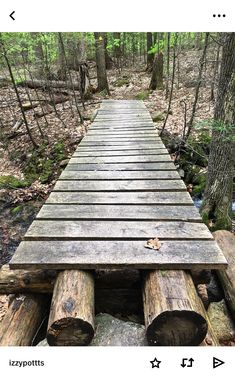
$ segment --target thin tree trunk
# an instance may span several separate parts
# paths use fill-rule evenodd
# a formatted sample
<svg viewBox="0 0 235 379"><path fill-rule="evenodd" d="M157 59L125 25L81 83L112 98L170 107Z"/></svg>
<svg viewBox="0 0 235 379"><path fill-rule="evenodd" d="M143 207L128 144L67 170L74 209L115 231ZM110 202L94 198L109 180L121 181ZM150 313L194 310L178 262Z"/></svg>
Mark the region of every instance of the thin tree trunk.
<svg viewBox="0 0 235 379"><path fill-rule="evenodd" d="M171 32L167 33L167 56L166 73L166 91L165 98L167 99L169 95L169 84L170 68L170 43L171 33L169 33Z"/></svg>
<svg viewBox="0 0 235 379"><path fill-rule="evenodd" d="M15 91L18 102L22 115L26 128L28 135L32 143L35 148L38 148L38 146L33 137L28 124L23 107L19 92L17 87L11 67L7 54L4 44L0 33L0 46L2 47L3 55L7 65L12 82L14 90Z"/></svg>
<svg viewBox="0 0 235 379"><path fill-rule="evenodd" d="M187 140L190 134L193 124L196 112L197 104L199 95L200 85L201 87L203 69L205 64L206 55L208 44L209 37L209 33L206 33L204 47L201 59L200 60L199 74L198 75L197 84L196 88L194 101L192 109L192 111L190 119L188 123L188 129L186 135L186 140Z"/></svg>
<svg viewBox="0 0 235 379"><path fill-rule="evenodd" d="M151 49L153 45L153 37L152 32L147 32L147 37L146 35L147 39L147 69L148 71L152 71L152 69L154 58L154 54L148 52L151 50Z"/></svg>
<svg viewBox="0 0 235 379"><path fill-rule="evenodd" d="M210 100L213 101L215 100L215 84L218 72L219 65L219 61L220 49L221 47L219 43L218 45L216 55L216 60L214 65L214 69L212 81L211 86L211 91Z"/></svg>
<svg viewBox="0 0 235 379"><path fill-rule="evenodd" d="M170 112L172 99L173 93L174 83L175 75L176 57L176 53L178 37L178 32L175 36L174 46L173 55L173 59L172 76L171 87L170 91L170 95L169 99L167 112L162 129L160 133L160 137L161 136L165 128L168 118Z"/></svg>
<svg viewBox="0 0 235 379"><path fill-rule="evenodd" d="M215 109L212 136L212 140L209 158L208 167L207 181L203 203L201 211L204 222L213 221L213 230L220 229L231 229L232 223L231 217L232 209L233 175L234 177L235 153L235 80L235 33L226 33L222 35L224 40L221 65L219 78L218 91Z"/></svg>

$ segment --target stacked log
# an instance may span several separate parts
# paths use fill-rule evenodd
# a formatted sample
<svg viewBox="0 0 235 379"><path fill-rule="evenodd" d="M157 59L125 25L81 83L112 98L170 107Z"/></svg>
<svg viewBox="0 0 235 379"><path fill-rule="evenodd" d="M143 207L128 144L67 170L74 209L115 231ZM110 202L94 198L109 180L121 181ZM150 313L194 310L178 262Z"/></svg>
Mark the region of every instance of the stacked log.
<svg viewBox="0 0 235 379"><path fill-rule="evenodd" d="M154 270L146 273L143 284L143 292L144 312L147 338L149 345L174 346L186 346L200 345L206 336L208 327L201 301L198 297L190 274L180 270L170 270L164 271L158 270Z"/></svg>
<svg viewBox="0 0 235 379"><path fill-rule="evenodd" d="M213 233L215 239L220 247L228 262L228 266L226 270L217 270L217 274L222 285L227 303L232 315L232 316L235 321L235 236L230 232L225 230L221 230Z"/></svg>
<svg viewBox="0 0 235 379"><path fill-rule="evenodd" d="M45 316L45 298L39 295L22 294L15 296L11 302L6 314L1 323L0 334L0 346L31 346L33 340L36 335L41 324Z"/></svg>
<svg viewBox="0 0 235 379"><path fill-rule="evenodd" d="M66 270L58 274L54 288L48 325L47 338L49 345L58 346L79 346L88 345L91 341L94 335L94 281L92 273L78 270Z"/></svg>

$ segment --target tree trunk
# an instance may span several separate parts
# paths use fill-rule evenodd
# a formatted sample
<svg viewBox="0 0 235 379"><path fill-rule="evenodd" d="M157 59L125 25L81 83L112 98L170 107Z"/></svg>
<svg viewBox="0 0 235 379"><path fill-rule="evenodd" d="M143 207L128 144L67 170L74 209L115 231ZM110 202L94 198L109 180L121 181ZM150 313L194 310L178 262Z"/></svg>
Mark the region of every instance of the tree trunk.
<svg viewBox="0 0 235 379"><path fill-rule="evenodd" d="M49 344L55 346L71 346L88 345L91 341L94 335L94 282L92 274L88 272L76 270L65 270L59 274L55 284L53 295L49 320L48 325L47 339Z"/></svg>
<svg viewBox="0 0 235 379"><path fill-rule="evenodd" d="M95 32L94 34L95 38L96 54L97 77L98 83L98 90L99 92L104 91L106 90L109 95L109 88L108 83L106 70L105 51L104 39L105 37L104 33Z"/></svg>
<svg viewBox="0 0 235 379"><path fill-rule="evenodd" d="M166 271L155 270L148 272L144 280L143 294L146 331L148 341L150 345L174 346L188 346L199 345L205 338L207 331L207 323L202 313L202 306L201 301L198 297L192 279L189 274L183 271L170 270Z"/></svg>
<svg viewBox="0 0 235 379"><path fill-rule="evenodd" d="M213 223L213 230L220 229L225 229L230 230L232 225L231 215L232 213L232 199L235 156L235 100L235 73L234 69L235 65L235 33L225 33L222 55L217 98L215 108L213 127L212 134L212 139L208 164L208 170L206 187L201 212L204 222L208 223L211 219Z"/></svg>
<svg viewBox="0 0 235 379"><path fill-rule="evenodd" d="M193 124L196 112L198 99L199 95L199 91L201 86L202 78L203 71L205 63L207 50L209 38L209 33L206 33L204 47L201 59L200 58L199 74L198 72L197 84L195 92L194 102L193 103L191 116L187 126L189 126L188 127L185 140L186 139L187 140L190 134Z"/></svg>
<svg viewBox="0 0 235 379"><path fill-rule="evenodd" d="M153 64L152 75L150 84L149 89L151 90L162 89L163 87L163 56L162 52L158 52L160 53L156 54Z"/></svg>
<svg viewBox="0 0 235 379"><path fill-rule="evenodd" d="M153 46L153 37L152 32L147 32L147 69L148 71L152 71L154 58L154 54L153 53L149 53L149 52Z"/></svg>
<svg viewBox="0 0 235 379"><path fill-rule="evenodd" d="M235 237L232 233L222 230L224 231L220 230L213 233L215 239L219 245L228 262L228 267L226 270L222 270L216 271L223 288L225 295L226 300L234 320L235 322Z"/></svg>
<svg viewBox="0 0 235 379"><path fill-rule="evenodd" d="M104 41L105 57L105 65L107 70L111 69L113 65L113 61L111 57L109 56L107 48L108 41L107 40L107 33L105 33L104 36Z"/></svg>
<svg viewBox="0 0 235 379"><path fill-rule="evenodd" d="M36 73L35 71L35 76L39 78L45 78L45 68L44 55L42 42L41 37L41 33L36 32L32 32L31 34L33 41L33 43L34 47L33 47L36 63L35 67L37 68Z"/></svg>
<svg viewBox="0 0 235 379"><path fill-rule="evenodd" d="M1 324L0 331L0 346L31 346L34 338L45 316L45 299L39 295L17 295L13 300L10 305L6 314Z"/></svg>
<svg viewBox="0 0 235 379"><path fill-rule="evenodd" d="M44 89L53 88L58 88L76 90L80 90L80 83L76 82L73 81L72 83L69 81L52 81L54 80L48 81L42 80L38 80L34 79L36 80L25 80L18 83L16 84L19 86L31 88L33 89L38 88Z"/></svg>
<svg viewBox="0 0 235 379"><path fill-rule="evenodd" d="M167 33L167 56L166 79L166 93L165 98L167 99L169 95L169 87L170 71L170 45L171 33L169 33L171 32Z"/></svg>
<svg viewBox="0 0 235 379"><path fill-rule="evenodd" d="M65 55L64 57L63 49L63 45L62 47L60 36L58 32L58 62L59 68L57 72L57 73L59 80L64 81L65 81L67 77L66 72L67 74L66 64Z"/></svg>

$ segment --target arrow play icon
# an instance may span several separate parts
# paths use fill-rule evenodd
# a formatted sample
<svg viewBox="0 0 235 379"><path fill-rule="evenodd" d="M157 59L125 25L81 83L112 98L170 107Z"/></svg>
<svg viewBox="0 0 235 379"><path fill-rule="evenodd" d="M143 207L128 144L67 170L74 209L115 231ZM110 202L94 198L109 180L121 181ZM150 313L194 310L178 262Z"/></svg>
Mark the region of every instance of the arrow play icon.
<svg viewBox="0 0 235 379"><path fill-rule="evenodd" d="M213 368L216 368L224 364L225 364L225 362L215 357L213 357Z"/></svg>

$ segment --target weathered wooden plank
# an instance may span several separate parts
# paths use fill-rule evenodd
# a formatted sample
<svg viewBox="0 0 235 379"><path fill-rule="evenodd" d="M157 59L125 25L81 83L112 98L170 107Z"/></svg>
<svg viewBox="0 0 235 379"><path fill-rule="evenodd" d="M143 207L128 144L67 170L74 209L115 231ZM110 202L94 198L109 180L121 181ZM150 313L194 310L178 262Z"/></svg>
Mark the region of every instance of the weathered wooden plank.
<svg viewBox="0 0 235 379"><path fill-rule="evenodd" d="M150 143L154 143L155 141L160 142L162 142L161 141L160 137L156 136L106 136L102 135L98 136L93 136L87 135L85 139L86 142L95 142L95 143L100 141L109 142L129 142L134 143L139 142L144 143L142 142Z"/></svg>
<svg viewBox="0 0 235 379"><path fill-rule="evenodd" d="M29 269L33 268L66 269L74 268L81 269L93 269L98 268L102 269L115 268L164 269L189 269L192 267L200 269L221 268L226 267L226 260L217 245L214 241L199 240L189 241L162 241L161 248L159 251L144 248L144 241L122 241L23 241L19 246L13 258L10 263L11 268L20 268Z"/></svg>
<svg viewBox="0 0 235 379"><path fill-rule="evenodd" d="M118 163L114 164L110 163L100 164L92 164L86 163L88 164L83 164L75 163L77 164L72 164L70 159L70 161L65 170L82 170L89 171L93 170L112 171L123 171L128 170L132 171L132 170L136 171L143 170L147 171L148 170L163 170L165 171L170 170L174 170L175 167L173 162L148 163L143 162L141 163Z"/></svg>
<svg viewBox="0 0 235 379"><path fill-rule="evenodd" d="M158 146L159 147L164 148L165 146L159 141L153 141L150 143L149 141L143 142L126 142L121 141L119 142L99 141L90 141L86 142L85 140L82 140L81 144L80 142L80 147L86 147L93 146L95 149L96 145L97 147L101 146L106 147L114 147L114 145L116 150L116 146L122 147L123 150L125 150L125 148L133 148L137 149L142 148L154 148Z"/></svg>
<svg viewBox="0 0 235 379"><path fill-rule="evenodd" d="M73 157L83 157L81 156L88 157L121 157L125 156L126 157L131 156L135 156L139 157L143 156L160 155L169 154L166 148L162 149L164 148L146 150L140 149L142 150L124 150L126 151L118 150L107 150L105 151L101 150L97 151L92 149L90 150L86 150L80 149L79 146L75 152L74 151Z"/></svg>
<svg viewBox="0 0 235 379"><path fill-rule="evenodd" d="M66 180L88 180L86 179L95 180L126 180L130 179L134 180L145 179L178 179L179 175L176 170L168 171L110 171L72 171L64 170L61 175L59 179ZM95 188L95 182L94 185Z"/></svg>
<svg viewBox="0 0 235 379"><path fill-rule="evenodd" d="M199 240L204 239L211 240L213 238L207 227L202 223L194 222L156 221L158 222L140 221L90 221L86 220L78 221L62 221L50 220L46 221L42 220L35 220L31 225L25 235L24 240L86 240L95 239L99 240L126 239L141 239L146 240L150 238L156 237L169 240Z"/></svg>
<svg viewBox="0 0 235 379"><path fill-rule="evenodd" d="M104 192L106 193L95 192L95 185L94 188L94 192L85 193L83 192L70 193L66 192L52 192L46 202L47 204L51 204L55 203L60 204L140 204L144 205L149 204L156 205L161 204L184 205L193 204L192 200L190 196L187 191L179 192L138 192L138 191L130 193L126 192Z"/></svg>
<svg viewBox="0 0 235 379"><path fill-rule="evenodd" d="M71 164L84 163L102 164L103 163L127 163L154 162L172 162L171 158L169 155L165 154L166 155L150 155L130 156L108 157L84 157L76 155L71 158L69 163Z"/></svg>
<svg viewBox="0 0 235 379"><path fill-rule="evenodd" d="M129 121L122 120L116 119L118 120L96 120L92 125L93 127L97 126L105 126L114 127L118 126L124 128L128 126L129 127L143 127L144 130L146 126L147 127L155 127L154 123L152 121L148 120L127 120Z"/></svg>
<svg viewBox="0 0 235 379"><path fill-rule="evenodd" d="M114 136L131 137L136 136L134 137L145 136L158 137L158 135L157 131L153 130L151 130L143 131L142 129L137 131L121 130L115 130L111 131L107 130L101 131L97 131L93 129L90 128L88 134L86 135L93 136Z"/></svg>
<svg viewBox="0 0 235 379"><path fill-rule="evenodd" d="M119 131L134 132L143 131L143 130L147 132L151 131L152 132L156 132L157 130L154 125L145 125L147 126L139 125L128 125L130 124L125 125L121 124L113 125L105 125L100 123L100 124L89 127L89 130L92 131L102 131L100 130L109 131Z"/></svg>
<svg viewBox="0 0 235 379"><path fill-rule="evenodd" d="M104 109L100 108L98 112L98 115L108 114L112 115L114 114L127 115L131 114L138 115L145 115L149 116L149 113L147 109L141 108L129 109L131 108L125 108L113 110L113 109L111 110L107 108L108 109Z"/></svg>
<svg viewBox="0 0 235 379"><path fill-rule="evenodd" d="M154 191L179 191L186 190L185 183L184 185L183 181L178 179L179 180L124 180L120 181L114 180L96 180L95 182L91 180L72 181L66 180L58 180L55 186L53 191L75 192L80 191L98 191Z"/></svg>
<svg viewBox="0 0 235 379"><path fill-rule="evenodd" d="M143 147L135 146L129 146L125 147L120 145L121 146L117 146L113 147L111 145L105 146L98 146L94 148L94 145L89 145L87 146L79 144L79 145L76 151L87 151L98 152L102 151L103 152L110 151L117 152L115 151L120 151L125 155L129 153L130 152L145 151L149 151L161 149L165 149L164 145L160 143L157 143L153 145L148 145Z"/></svg>
<svg viewBox="0 0 235 379"><path fill-rule="evenodd" d="M41 209L37 216L37 219L59 220L80 220L84 219L97 220L101 219L108 220L132 220L165 221L184 221L201 222L201 218L197 209L193 205L183 206L161 205L155 206L149 205L150 206L117 205L69 205L45 204Z"/></svg>

